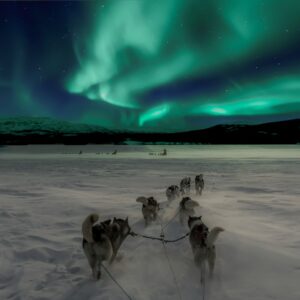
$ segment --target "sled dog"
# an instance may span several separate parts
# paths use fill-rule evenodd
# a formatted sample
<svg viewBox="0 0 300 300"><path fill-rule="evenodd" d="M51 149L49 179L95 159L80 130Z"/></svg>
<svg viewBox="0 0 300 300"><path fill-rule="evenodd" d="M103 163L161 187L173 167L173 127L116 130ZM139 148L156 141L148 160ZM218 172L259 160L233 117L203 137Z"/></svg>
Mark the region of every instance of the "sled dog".
<svg viewBox="0 0 300 300"><path fill-rule="evenodd" d="M186 177L182 179L180 183L180 189L181 193L184 197L184 195L189 195L190 193L191 182L191 178L190 177Z"/></svg>
<svg viewBox="0 0 300 300"><path fill-rule="evenodd" d="M203 188L204 190L204 183L203 174L199 174L201 175L197 175L195 178L195 185L196 195L201 195L202 193Z"/></svg>
<svg viewBox="0 0 300 300"><path fill-rule="evenodd" d="M166 196L168 200L168 201L172 201L178 198L179 196L180 198L180 190L178 186L176 185L173 185L169 186L166 190Z"/></svg>
<svg viewBox="0 0 300 300"><path fill-rule="evenodd" d="M109 264L113 262L116 256L121 245L129 234L131 230L128 222L128 218L124 219L119 219L115 218L112 220L107 220L99 223L99 215L95 214L91 214L87 216L82 225L82 231L83 235L82 246L90 266L92 270L93 277L98 280L101 276L101 266L103 261L109 261Z"/></svg>
<svg viewBox="0 0 300 300"><path fill-rule="evenodd" d="M214 227L210 232L206 225L202 221L201 217L189 217L188 224L190 230L189 239L192 249L194 256L195 263L200 267L202 280L203 280L203 270L205 270L205 262L207 261L209 268L209 272L210 276L212 276L214 268L216 256L216 249L214 244L220 232L224 231L224 229L220 227Z"/></svg>
<svg viewBox="0 0 300 300"><path fill-rule="evenodd" d="M145 222L145 226L147 226L151 221L155 221L157 219L157 215L159 208L159 203L152 197L147 198L145 197L138 197L136 200L136 202L142 203L142 212Z"/></svg>

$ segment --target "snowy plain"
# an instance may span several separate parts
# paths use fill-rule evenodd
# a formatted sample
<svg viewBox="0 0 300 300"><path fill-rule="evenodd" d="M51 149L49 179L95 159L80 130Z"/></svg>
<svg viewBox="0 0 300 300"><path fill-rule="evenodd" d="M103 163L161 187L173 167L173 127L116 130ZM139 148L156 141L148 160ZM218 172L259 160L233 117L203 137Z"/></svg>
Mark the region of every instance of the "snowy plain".
<svg viewBox="0 0 300 300"><path fill-rule="evenodd" d="M89 213L96 212L104 219L111 217L128 217L133 231L149 235L159 236L161 227L158 221L145 229L140 206L135 200L138 196L154 196L159 202L166 203L165 190L169 185L178 184L182 177L204 173L205 187L202 197L196 197L192 188L192 198L200 203L197 213L209 227L222 226L225 230L216 242L217 256L214 277L205 281L205 292L200 283L200 274L194 264L188 239L166 245L171 264L176 276L182 299L204 299L219 300L262 300L269 299L300 300L300 145L288 146L101 146L94 145L80 146L53 145L49 146L12 146L0 148L0 299L31 299L90 300L128 299L103 270L101 281L93 281L91 272L81 247L81 223ZM128 237L120 249L119 259L108 269L134 300L180 299L162 244L158 241L148 240L137 237ZM187 227L181 226L177 217L164 229L167 238L176 238L187 232ZM160 212L162 222L166 224L176 213L179 201L174 201ZM168 156L149 155L149 151L159 153L164 147L168 150ZM110 155L116 148L118 155Z"/></svg>

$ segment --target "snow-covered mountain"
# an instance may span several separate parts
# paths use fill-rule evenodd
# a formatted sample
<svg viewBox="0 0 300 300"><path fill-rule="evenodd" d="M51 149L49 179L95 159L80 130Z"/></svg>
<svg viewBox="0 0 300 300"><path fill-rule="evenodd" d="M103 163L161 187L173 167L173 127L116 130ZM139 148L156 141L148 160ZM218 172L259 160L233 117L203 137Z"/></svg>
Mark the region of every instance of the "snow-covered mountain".
<svg viewBox="0 0 300 300"><path fill-rule="evenodd" d="M18 135L35 134L48 134L52 133L69 134L88 133L95 132L109 132L108 130L103 128L103 127L92 125L74 123L45 117L15 117L11 118L0 118L0 134L14 134Z"/></svg>
<svg viewBox="0 0 300 300"><path fill-rule="evenodd" d="M254 125L248 125L230 124L218 125L210 128L192 131L172 133L153 133L121 131L112 131L98 126L83 124L79 124L47 118L32 118L20 117L18 118L0 118L0 144L101 144L124 144L134 142L152 144L176 144L178 143L195 144L293 144L300 143L300 119L291 120Z"/></svg>

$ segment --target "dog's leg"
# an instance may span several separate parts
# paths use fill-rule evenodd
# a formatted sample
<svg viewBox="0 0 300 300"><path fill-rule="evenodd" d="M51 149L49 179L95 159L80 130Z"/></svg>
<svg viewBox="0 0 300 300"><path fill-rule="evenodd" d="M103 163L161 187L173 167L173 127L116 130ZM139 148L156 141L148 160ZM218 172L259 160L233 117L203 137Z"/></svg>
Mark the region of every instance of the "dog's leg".
<svg viewBox="0 0 300 300"><path fill-rule="evenodd" d="M211 279L213 277L213 273L215 264L216 256L216 251L214 246L208 250L208 259L209 273Z"/></svg>
<svg viewBox="0 0 300 300"><path fill-rule="evenodd" d="M200 280L201 284L204 284L205 280L205 273L206 269L205 260L202 260L200 263L199 267L200 269Z"/></svg>
<svg viewBox="0 0 300 300"><path fill-rule="evenodd" d="M88 262L89 264L92 270L93 270L96 264L96 255L93 248L91 243L86 242L83 244L83 248L86 258L87 256Z"/></svg>
<svg viewBox="0 0 300 300"><path fill-rule="evenodd" d="M149 224L151 220L151 218L148 214L146 215L145 216L145 226L146 228Z"/></svg>
<svg viewBox="0 0 300 300"><path fill-rule="evenodd" d="M99 280L101 277L101 266L102 262L101 259L97 259L95 265L93 269L93 275L94 279Z"/></svg>
<svg viewBox="0 0 300 300"><path fill-rule="evenodd" d="M157 219L157 212L154 212L153 215L153 220L156 221Z"/></svg>

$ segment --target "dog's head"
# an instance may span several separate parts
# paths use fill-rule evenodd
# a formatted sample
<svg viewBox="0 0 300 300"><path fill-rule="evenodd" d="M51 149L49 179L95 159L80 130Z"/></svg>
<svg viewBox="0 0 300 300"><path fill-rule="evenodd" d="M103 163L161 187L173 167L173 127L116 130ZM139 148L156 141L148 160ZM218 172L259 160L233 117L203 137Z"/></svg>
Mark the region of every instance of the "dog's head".
<svg viewBox="0 0 300 300"><path fill-rule="evenodd" d="M203 179L203 174L198 174L200 175L197 175L195 179L197 180L195 181L199 181Z"/></svg>
<svg viewBox="0 0 300 300"><path fill-rule="evenodd" d="M157 200L154 199L154 197L150 197L146 200L148 200L147 205L154 206L154 207L158 207L159 209L159 205L157 201Z"/></svg>
<svg viewBox="0 0 300 300"><path fill-rule="evenodd" d="M189 177L184 177L181 181L182 184L190 184L191 182L191 178Z"/></svg>
<svg viewBox="0 0 300 300"><path fill-rule="evenodd" d="M203 224L202 217L203 216L195 217L189 216L188 223L188 225L190 229L197 224ZM186 198L188 198L187 196Z"/></svg>
<svg viewBox="0 0 300 300"><path fill-rule="evenodd" d="M111 223L112 225L112 221L113 220L110 219L106 220L100 223L104 229L108 232L110 229Z"/></svg>
<svg viewBox="0 0 300 300"><path fill-rule="evenodd" d="M147 197L149 198L143 197L139 197L135 200L138 202L142 203L144 208L145 207L151 206L157 209L159 209L159 204L156 199L153 198L155 197Z"/></svg>
<svg viewBox="0 0 300 300"><path fill-rule="evenodd" d="M201 235L205 233L205 238L206 238L209 232L209 228L204 224L202 220L202 216L197 217L193 217L189 216L188 223L188 225L191 231L195 230Z"/></svg>
<svg viewBox="0 0 300 300"><path fill-rule="evenodd" d="M176 196L180 196L180 190L178 186L177 185L173 185L172 187L172 191Z"/></svg>
<svg viewBox="0 0 300 300"><path fill-rule="evenodd" d="M104 235L107 235L107 229L105 225L101 223L96 223L96 224L92 226L92 232L93 240L94 242L98 242L102 240L100 239L103 239Z"/></svg>
<svg viewBox="0 0 300 300"><path fill-rule="evenodd" d="M119 232L123 237L127 236L130 232L131 231L131 227L129 226L128 217L126 219L116 218L114 217L112 224L112 230L115 231Z"/></svg>

